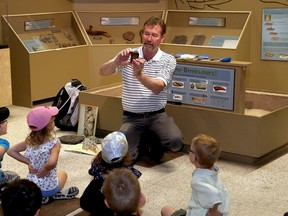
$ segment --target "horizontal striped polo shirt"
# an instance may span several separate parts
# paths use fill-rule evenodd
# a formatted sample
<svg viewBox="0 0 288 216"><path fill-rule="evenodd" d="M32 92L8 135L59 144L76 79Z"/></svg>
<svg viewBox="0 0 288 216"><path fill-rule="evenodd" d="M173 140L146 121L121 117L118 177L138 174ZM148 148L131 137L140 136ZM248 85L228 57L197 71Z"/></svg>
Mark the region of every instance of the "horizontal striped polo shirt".
<svg viewBox="0 0 288 216"><path fill-rule="evenodd" d="M117 69L122 73L123 84L122 105L124 110L135 113L148 112L156 111L166 107L167 99L167 89L165 88L158 94L154 93L139 82L135 76L133 76L133 64L128 64L130 65L121 66ZM144 62L144 68L142 73L146 74L151 77L163 80L166 86L171 81L176 65L176 59L171 55L160 50L159 48L155 56L151 60ZM139 58L143 58L142 46L137 49L139 53Z"/></svg>

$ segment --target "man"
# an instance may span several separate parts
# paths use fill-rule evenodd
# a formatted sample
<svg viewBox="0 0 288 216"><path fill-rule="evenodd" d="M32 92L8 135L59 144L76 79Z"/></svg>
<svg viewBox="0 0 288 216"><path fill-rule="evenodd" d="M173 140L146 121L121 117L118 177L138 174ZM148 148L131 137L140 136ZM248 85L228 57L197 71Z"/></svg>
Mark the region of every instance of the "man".
<svg viewBox="0 0 288 216"><path fill-rule="evenodd" d="M167 116L165 109L167 101L167 96L166 85L170 82L176 66L176 59L171 55L160 50L159 45L165 40L166 26L163 20L157 17L150 17L144 24L142 36L143 45L135 50L129 49L122 50L111 60L105 63L100 69L100 75L112 75L118 71L122 74L123 82L123 86L122 105L124 110L122 124L120 131L126 135L129 145L129 150L132 160L136 161L139 153L139 143L141 134L147 129L156 133L161 141L162 146L172 151L179 151L183 145L183 137L181 132L171 117ZM139 58L131 60L131 53L137 51L139 54Z"/></svg>

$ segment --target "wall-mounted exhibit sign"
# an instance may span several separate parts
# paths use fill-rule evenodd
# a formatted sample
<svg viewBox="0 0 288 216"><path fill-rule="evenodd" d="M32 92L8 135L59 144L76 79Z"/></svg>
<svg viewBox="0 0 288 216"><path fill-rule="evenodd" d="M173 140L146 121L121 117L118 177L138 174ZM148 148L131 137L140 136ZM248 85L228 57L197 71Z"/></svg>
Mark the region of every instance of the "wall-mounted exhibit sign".
<svg viewBox="0 0 288 216"><path fill-rule="evenodd" d="M189 17L189 25L194 26L206 26L221 27L225 27L226 23L226 18L221 18L205 17Z"/></svg>
<svg viewBox="0 0 288 216"><path fill-rule="evenodd" d="M167 98L168 102L183 104L188 104L205 107L215 108L234 111L234 84L235 70L228 68L208 67L188 65L184 64L177 64L172 80L168 86L168 96Z"/></svg>
<svg viewBox="0 0 288 216"><path fill-rule="evenodd" d="M262 14L262 39L261 60L273 60L288 61L288 8L264 8Z"/></svg>
<svg viewBox="0 0 288 216"><path fill-rule="evenodd" d="M140 23L140 17L101 17L100 20L101 25L104 26L112 26L135 25L139 25Z"/></svg>

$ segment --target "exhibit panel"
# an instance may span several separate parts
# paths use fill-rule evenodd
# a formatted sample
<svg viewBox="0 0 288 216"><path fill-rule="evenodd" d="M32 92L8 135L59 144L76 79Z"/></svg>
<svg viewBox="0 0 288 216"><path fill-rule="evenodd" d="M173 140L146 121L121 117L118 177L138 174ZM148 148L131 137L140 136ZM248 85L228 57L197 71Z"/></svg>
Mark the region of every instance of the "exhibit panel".
<svg viewBox="0 0 288 216"><path fill-rule="evenodd" d="M141 31L146 20L152 16L164 18L164 10L150 10L148 11L74 11L77 17L88 41L90 50L90 86L102 86L121 81L121 77L118 73L114 76L104 77L99 75L99 70L102 64L113 58L117 53L126 48L134 48L142 45L141 38Z"/></svg>
<svg viewBox="0 0 288 216"><path fill-rule="evenodd" d="M188 104L203 107L220 109L240 113L244 113L245 108L244 101L245 101L246 71L251 64L251 62L244 62L236 61L226 62L206 60L189 60L177 59L177 65L172 80L168 85L168 93L167 98L168 102L176 104Z"/></svg>
<svg viewBox="0 0 288 216"><path fill-rule="evenodd" d="M230 57L234 60L243 61L250 61L250 42L251 22L250 20L251 12L222 11L209 11L175 10L167 10L166 12L165 19L167 26L166 38L161 47L166 51L175 54L182 52L199 55L207 54L213 58L217 58Z"/></svg>
<svg viewBox="0 0 288 216"><path fill-rule="evenodd" d="M23 106L30 107L39 101L45 100L49 98L55 97L59 90L63 86L72 79L80 79L84 84L88 83L89 77L89 49L87 41L84 37L78 22L73 12L67 12L32 14L10 15L4 18L9 27L11 68L13 104Z"/></svg>

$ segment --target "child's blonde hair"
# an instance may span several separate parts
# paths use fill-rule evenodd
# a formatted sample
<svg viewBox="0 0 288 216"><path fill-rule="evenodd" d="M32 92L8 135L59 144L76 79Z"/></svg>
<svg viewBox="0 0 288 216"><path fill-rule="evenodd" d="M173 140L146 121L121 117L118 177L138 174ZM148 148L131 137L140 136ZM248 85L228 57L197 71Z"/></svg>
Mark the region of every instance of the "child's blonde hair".
<svg viewBox="0 0 288 216"><path fill-rule="evenodd" d="M54 130L54 128L50 122L48 125L39 131L31 131L29 135L27 137L25 141L26 141L27 145L36 147L50 140L55 137L56 137L56 133ZM53 118L50 120L53 121Z"/></svg>
<svg viewBox="0 0 288 216"><path fill-rule="evenodd" d="M191 143L191 147L195 153L197 157L199 164L206 168L211 168L218 159L220 155L221 151L219 142L214 138L208 135L202 134L198 135L192 139Z"/></svg>

